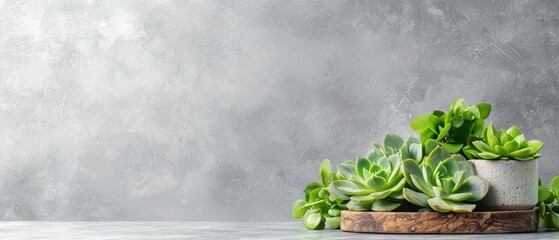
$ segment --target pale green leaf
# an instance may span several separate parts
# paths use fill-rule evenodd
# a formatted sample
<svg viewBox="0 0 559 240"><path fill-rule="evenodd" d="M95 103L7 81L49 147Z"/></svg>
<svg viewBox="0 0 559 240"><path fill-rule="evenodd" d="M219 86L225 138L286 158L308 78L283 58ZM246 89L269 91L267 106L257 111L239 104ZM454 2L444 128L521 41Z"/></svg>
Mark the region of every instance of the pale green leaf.
<svg viewBox="0 0 559 240"><path fill-rule="evenodd" d="M416 132L421 132L425 129L428 128L428 116L429 118L430 114L425 114L423 115L418 115L414 117L410 124L411 129L415 131Z"/></svg>
<svg viewBox="0 0 559 240"><path fill-rule="evenodd" d="M478 201L484 198L488 191L489 187L489 182L486 180L478 176L471 176L464 181L461 187L460 186L456 192L457 193L463 193L467 192L472 193L472 196L467 200L470 201Z"/></svg>
<svg viewBox="0 0 559 240"><path fill-rule="evenodd" d="M409 153L412 159L416 160L417 162L421 161L422 157L422 149L421 144L414 143L410 145L409 149Z"/></svg>
<svg viewBox="0 0 559 240"><path fill-rule="evenodd" d="M509 153L507 149L502 146L498 145L497 144L494 148L495 152L502 157L505 157L509 155Z"/></svg>
<svg viewBox="0 0 559 240"><path fill-rule="evenodd" d="M513 140L514 141L509 141L504 144L504 148L510 153L511 152L513 152L519 149L519 146L517 142Z"/></svg>
<svg viewBox="0 0 559 240"><path fill-rule="evenodd" d="M507 133L507 134L511 135L513 138L518 136L522 134L522 133L517 126L512 126L506 131Z"/></svg>
<svg viewBox="0 0 559 240"><path fill-rule="evenodd" d="M550 187L551 189L555 189L559 188L559 176L555 176L551 181L550 183Z"/></svg>
<svg viewBox="0 0 559 240"><path fill-rule="evenodd" d="M455 153L459 152L462 148L463 144L459 143L447 143L441 142L440 144L443 148L451 153Z"/></svg>
<svg viewBox="0 0 559 240"><path fill-rule="evenodd" d="M526 143L525 137L524 134L521 134L517 136L513 139L518 143L519 147L519 148L523 148L525 143Z"/></svg>
<svg viewBox="0 0 559 240"><path fill-rule="evenodd" d="M450 153L441 147L438 147L434 149L425 160L425 162L433 167L435 167L442 161L450 157L451 155Z"/></svg>
<svg viewBox="0 0 559 240"><path fill-rule="evenodd" d="M337 180L332 182L336 188L340 190L343 193L347 195L357 196L361 196L370 194L373 190L367 188L365 185L348 180Z"/></svg>
<svg viewBox="0 0 559 240"><path fill-rule="evenodd" d="M543 146L543 142L536 140L531 140L526 142L526 147L530 149L531 149L531 153L534 154L538 152L542 147Z"/></svg>
<svg viewBox="0 0 559 240"><path fill-rule="evenodd" d="M410 175L411 178L414 186L422 192L428 195L429 196L434 196L435 194L431 186L424 181L423 179L418 176L414 175Z"/></svg>
<svg viewBox="0 0 559 240"><path fill-rule="evenodd" d="M491 109L491 105L488 103L480 103L476 105L478 107L480 114L481 119L485 119L490 115Z"/></svg>
<svg viewBox="0 0 559 240"><path fill-rule="evenodd" d="M369 160L364 158L358 158L355 165L355 172L362 178L364 178L363 171L363 169L367 169L366 170L370 169L371 166Z"/></svg>
<svg viewBox="0 0 559 240"><path fill-rule="evenodd" d="M339 229L340 227L340 221L342 219L338 216L334 217L326 217L326 223L334 229Z"/></svg>
<svg viewBox="0 0 559 240"><path fill-rule="evenodd" d="M410 176L412 175L416 175L421 176L422 174L422 172L417 162L413 160L409 159L403 161L402 170L403 173L407 183L413 186L413 182Z"/></svg>
<svg viewBox="0 0 559 240"><path fill-rule="evenodd" d="M324 227L324 221L325 221L322 216L321 213L310 213L312 214L308 214L304 220L304 223L307 228L311 230L316 230L323 229Z"/></svg>
<svg viewBox="0 0 559 240"><path fill-rule="evenodd" d="M375 211L384 212L388 212L393 210L400 206L401 204L399 203L388 201L384 199L380 200L378 200L374 202L373 202L371 210Z"/></svg>
<svg viewBox="0 0 559 240"><path fill-rule="evenodd" d="M328 159L324 159L320 165L319 170L322 182L325 185L323 186L328 186L331 175L331 169L330 160Z"/></svg>
<svg viewBox="0 0 559 240"><path fill-rule="evenodd" d="M476 149L480 151L493 153L494 150L488 145L482 141L478 140L477 141L473 141L472 143Z"/></svg>
<svg viewBox="0 0 559 240"><path fill-rule="evenodd" d="M455 201L459 202L464 201L472 197L473 194L469 192L465 193L460 193L450 194L445 197L445 199L453 201Z"/></svg>
<svg viewBox="0 0 559 240"><path fill-rule="evenodd" d="M461 116L457 116L456 119L455 117L452 123L453 126L457 128L461 126L463 124L464 120Z"/></svg>
<svg viewBox="0 0 559 240"><path fill-rule="evenodd" d="M481 152L477 154L480 158L485 159L491 160L492 159L496 159L500 157L501 156L493 153L487 152Z"/></svg>
<svg viewBox="0 0 559 240"><path fill-rule="evenodd" d="M468 107L467 107L465 111L467 111L471 112L474 117L479 119L481 118L481 114L479 109L476 105L472 105ZM472 120L474 119L470 119L468 120Z"/></svg>
<svg viewBox="0 0 559 240"><path fill-rule="evenodd" d="M384 190L385 189L386 179L382 177L374 176L367 180L367 184L368 186L376 191Z"/></svg>
<svg viewBox="0 0 559 240"><path fill-rule="evenodd" d="M292 205L292 216L297 219L303 217L305 214L308 208L304 207L303 206L307 203L303 200L296 200Z"/></svg>
<svg viewBox="0 0 559 240"><path fill-rule="evenodd" d="M427 207L428 205L427 199L431 198L423 193L417 192L413 190L408 188L404 188L403 191L404 198L411 203L416 205L418 206Z"/></svg>
<svg viewBox="0 0 559 240"><path fill-rule="evenodd" d="M328 187L328 190L333 198L334 198L338 200L348 200L349 198L349 197L339 190L334 184L334 182L331 182Z"/></svg>
<svg viewBox="0 0 559 240"><path fill-rule="evenodd" d="M354 211L367 211L371 210L372 203L367 203L369 202L364 203L352 200L351 200L346 205L349 210Z"/></svg>
<svg viewBox="0 0 559 240"><path fill-rule="evenodd" d="M399 136L389 134L385 136L384 141L384 145L387 146L397 149L400 149L404 142Z"/></svg>
<svg viewBox="0 0 559 240"><path fill-rule="evenodd" d="M433 209L438 212L450 212L450 211L459 213L463 213L472 212L475 208L476 204L471 204L461 203L445 200L444 200L440 198L432 198L428 200L429 206Z"/></svg>
<svg viewBox="0 0 559 240"><path fill-rule="evenodd" d="M430 139L425 142L425 156L427 156L438 146L438 142L436 140Z"/></svg>
<svg viewBox="0 0 559 240"><path fill-rule="evenodd" d="M521 158L528 156L533 155L532 150L529 148L524 148L510 153L510 156L516 159Z"/></svg>

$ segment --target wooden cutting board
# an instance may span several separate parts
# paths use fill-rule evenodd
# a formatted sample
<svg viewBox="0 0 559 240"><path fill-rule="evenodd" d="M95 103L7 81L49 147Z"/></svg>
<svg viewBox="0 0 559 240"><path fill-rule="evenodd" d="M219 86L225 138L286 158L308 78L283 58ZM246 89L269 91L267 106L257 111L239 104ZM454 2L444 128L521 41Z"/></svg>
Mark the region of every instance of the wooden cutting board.
<svg viewBox="0 0 559 240"><path fill-rule="evenodd" d="M434 233L451 234L474 233L504 233L527 232L537 231L539 220L538 212L535 208L534 210L504 211L463 213L414 212L364 212L342 211L341 216L341 230L351 232L378 233Z"/></svg>

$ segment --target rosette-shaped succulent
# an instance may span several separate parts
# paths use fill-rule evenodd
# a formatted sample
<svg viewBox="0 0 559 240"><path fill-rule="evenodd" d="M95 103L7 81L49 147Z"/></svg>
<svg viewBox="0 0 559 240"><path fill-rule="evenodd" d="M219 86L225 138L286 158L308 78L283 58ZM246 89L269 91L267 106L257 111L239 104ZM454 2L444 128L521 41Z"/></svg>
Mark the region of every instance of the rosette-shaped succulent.
<svg viewBox="0 0 559 240"><path fill-rule="evenodd" d="M439 212L472 212L476 205L471 203L480 200L487 194L489 183L481 177L475 175L474 167L472 163L466 161L464 157L458 154L452 155L447 151L440 147L436 147L420 164L412 160L404 160L402 168L406 181L413 189L409 188L403 188L403 194L406 200L416 205L429 208Z"/></svg>
<svg viewBox="0 0 559 240"><path fill-rule="evenodd" d="M335 198L344 200L351 199L347 205L348 209L355 211L364 211L368 210L379 211L391 211L399 207L403 199L402 190L406 184L401 170L402 158L408 159L414 162L419 162L422 158L422 147L418 138L410 137L404 142L400 137L393 135L387 135L384 140L384 145L373 144L367 158L359 158L355 161L346 161L339 165L337 176L338 180L334 180L329 187L330 192Z"/></svg>
<svg viewBox="0 0 559 240"><path fill-rule="evenodd" d="M415 131L421 135L421 140L424 145L430 139L435 139L445 149L452 153L461 153L462 148L466 146L470 137L477 137L481 136L483 129L485 125L484 120L489 116L491 109L491 105L487 103L483 103L468 106L464 105L464 99L458 99L453 101L450 107L450 111L447 113L436 109L432 114L417 115L412 121L410 125L411 129Z"/></svg>
<svg viewBox="0 0 559 240"><path fill-rule="evenodd" d="M555 176L550 183L550 187L549 189L542 185L541 180L539 181L538 194L538 203L540 214L540 226L543 228L553 228L559 231L559 176Z"/></svg>
<svg viewBox="0 0 559 240"><path fill-rule="evenodd" d="M507 160L511 159L518 160L531 160L543 156L537 152L543 147L543 142L535 140L526 141L525 136L515 125L506 130L502 129L497 132L491 122L489 126L484 129L481 140L472 141L471 144L464 148L464 152L469 159L486 159L490 160L492 159Z"/></svg>
<svg viewBox="0 0 559 240"><path fill-rule="evenodd" d="M337 179L331 173L330 161L327 159L321 163L320 167L321 183L315 182L310 182L304 190L305 194L305 200L296 200L292 205L292 216L295 218L303 218L303 222L308 229L313 230L323 229L326 223L335 229L340 228L340 216L341 210L345 210L347 201L342 199L334 199L328 191L327 186L331 183L330 178Z"/></svg>

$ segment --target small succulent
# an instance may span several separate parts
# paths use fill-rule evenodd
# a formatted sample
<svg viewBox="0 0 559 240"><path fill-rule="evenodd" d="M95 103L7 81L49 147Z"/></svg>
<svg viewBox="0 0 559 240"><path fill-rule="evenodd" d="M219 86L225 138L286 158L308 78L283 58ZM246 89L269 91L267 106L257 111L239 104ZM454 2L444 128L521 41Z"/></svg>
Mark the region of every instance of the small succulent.
<svg viewBox="0 0 559 240"><path fill-rule="evenodd" d="M409 137L405 142L399 137L395 135L387 135L384 140L384 145L373 144L367 158L359 158L355 161L345 161L338 167L337 180L333 181L329 187L330 192L336 199L345 200L350 200L347 205L348 209L355 211L364 211L368 210L379 211L390 211L394 210L400 206L403 200L402 190L406 184L401 169L402 159L409 159L410 161L419 162L422 158L422 149L419 138Z"/></svg>
<svg viewBox="0 0 559 240"><path fill-rule="evenodd" d="M412 160L404 160L402 167L406 182L413 188L403 188L403 194L406 200L416 205L440 212L472 212L476 206L473 202L481 200L488 192L489 182L478 176L475 173L473 164L467 161L463 156L456 154L452 155L447 151L438 145L420 164Z"/></svg>
<svg viewBox="0 0 559 240"><path fill-rule="evenodd" d="M491 105L487 103L480 103L476 105L472 105L468 106L464 105L464 99L458 99L453 101L450 107L450 111L447 113L437 110L430 114L417 115L410 124L411 129L420 134L422 143L425 144L430 139L436 139L443 148L452 153L461 153L462 148L469 142L470 137L477 137L481 136L483 129L485 125L484 120L489 116L491 109Z"/></svg>
<svg viewBox="0 0 559 240"><path fill-rule="evenodd" d="M341 210L345 210L347 201L343 200L337 200L332 197L328 191L327 186L331 183L330 179L336 177L331 174L330 160L326 159L320 165L320 169L321 183L315 182L310 182L304 190L305 194L305 200L296 200L292 205L292 216L295 218L303 218L303 222L308 229L313 230L323 229L326 223L335 229L340 228L340 216Z"/></svg>
<svg viewBox="0 0 559 240"><path fill-rule="evenodd" d="M489 126L484 129L482 139L478 140L472 141L470 145L466 146L463 151L469 159L486 159L490 160L492 159L507 160L511 159L518 160L533 160L543 155L537 153L543 147L543 142L535 140L526 141L525 136L515 125L506 130L502 129L497 132L491 122Z"/></svg>
<svg viewBox="0 0 559 240"><path fill-rule="evenodd" d="M543 228L553 228L559 231L559 176L555 176L550 183L550 187L549 189L542 185L541 180L539 181L538 192L538 203L540 215L540 226Z"/></svg>

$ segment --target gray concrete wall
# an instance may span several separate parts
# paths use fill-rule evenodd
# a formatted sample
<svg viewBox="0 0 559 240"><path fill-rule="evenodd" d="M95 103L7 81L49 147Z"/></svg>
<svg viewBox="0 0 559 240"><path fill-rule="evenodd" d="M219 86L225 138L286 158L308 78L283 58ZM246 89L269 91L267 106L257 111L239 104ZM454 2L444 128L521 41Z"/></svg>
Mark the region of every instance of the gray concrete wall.
<svg viewBox="0 0 559 240"><path fill-rule="evenodd" d="M546 182L559 172L559 95L559 1L212 1L24 1L0 0L0 220L119 220L262 221L290 220L290 203L303 196L302 189L307 182L318 179L318 163L328 157L336 163L364 154L370 141L380 141L385 133L412 134L408 124L413 115L437 108L446 109L453 99L465 96L467 103L490 102L495 107L489 119L502 129L516 123L529 137L544 140L543 157L538 160L542 177Z"/></svg>

